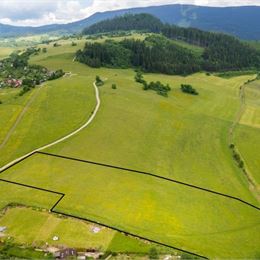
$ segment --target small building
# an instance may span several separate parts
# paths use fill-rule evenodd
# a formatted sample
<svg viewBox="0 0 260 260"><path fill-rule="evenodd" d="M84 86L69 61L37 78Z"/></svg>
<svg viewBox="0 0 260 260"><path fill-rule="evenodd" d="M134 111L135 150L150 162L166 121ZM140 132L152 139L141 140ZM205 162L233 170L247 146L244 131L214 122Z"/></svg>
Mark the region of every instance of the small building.
<svg viewBox="0 0 260 260"><path fill-rule="evenodd" d="M0 226L0 232L5 232L7 228L8 227L2 226Z"/></svg>
<svg viewBox="0 0 260 260"><path fill-rule="evenodd" d="M53 239L53 241L58 241L59 239L59 237L58 236L54 236Z"/></svg>
<svg viewBox="0 0 260 260"><path fill-rule="evenodd" d="M101 228L93 226L91 229L92 232L95 233L99 233L101 230Z"/></svg>
<svg viewBox="0 0 260 260"><path fill-rule="evenodd" d="M69 257L77 257L77 252L76 250L71 248L66 248L68 249L63 249L59 251L54 253L55 258L58 259L65 259Z"/></svg>
<svg viewBox="0 0 260 260"><path fill-rule="evenodd" d="M6 80L5 84L8 86L16 88L20 87L22 84L23 83L22 80L9 78L9 79Z"/></svg>

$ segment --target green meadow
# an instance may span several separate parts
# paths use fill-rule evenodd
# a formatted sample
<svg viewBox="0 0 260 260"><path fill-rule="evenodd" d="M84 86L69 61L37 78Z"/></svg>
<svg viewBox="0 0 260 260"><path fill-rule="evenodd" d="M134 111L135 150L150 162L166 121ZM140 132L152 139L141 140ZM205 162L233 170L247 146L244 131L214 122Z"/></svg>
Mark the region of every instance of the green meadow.
<svg viewBox="0 0 260 260"><path fill-rule="evenodd" d="M55 212L69 214L109 225L131 233L212 258L247 258L254 258L258 252L259 244L258 234L260 230L260 212L253 208L234 200L195 189L148 176L115 169L50 157L46 155L36 154L19 165L13 167L1 176L10 180L66 193L65 196L55 208ZM251 240L249 244L242 242Z"/></svg>
<svg viewBox="0 0 260 260"><path fill-rule="evenodd" d="M46 242L51 246L62 246L81 248L93 248L104 251L108 250L113 252L137 254L147 254L152 247L155 247L161 254L177 252L151 243L146 243L142 240L127 236L107 228L101 227L98 233L93 233L93 228L98 226L81 220L69 218L65 218L57 214L47 212L58 200L60 196L55 194L3 182L0 182L1 195L0 202L0 226L5 226L7 229L5 236L0 239L4 240L11 236L13 239L12 243L37 247L45 246ZM54 235L59 237L59 241L53 241Z"/></svg>
<svg viewBox="0 0 260 260"><path fill-rule="evenodd" d="M91 224L81 221L67 218L65 219L49 213L47 212L20 207L21 208L14 208L8 209L0 220L0 225L8 227L6 234L8 236L14 237L16 243L21 244L25 243L25 244L37 246L43 246L46 242L53 246L64 245L68 247L87 248L95 248L105 250L109 245L114 235L115 231L103 228L96 235L92 230L94 226ZM59 241L53 241L53 236L59 236Z"/></svg>
<svg viewBox="0 0 260 260"><path fill-rule="evenodd" d="M37 148L56 140L81 126L88 118L95 105L94 92L92 82L83 75L78 77L70 76L44 84L22 97L18 96L18 92L12 95L6 103L4 99L0 107L0 112L5 120L0 123L4 125L4 131L1 131L0 137L3 140L19 117L22 112L22 105L26 104L22 101L32 99L26 111L15 128L12 134L4 146L0 150L1 155L0 162L2 166L8 162L25 154ZM9 112L13 114L11 118Z"/></svg>
<svg viewBox="0 0 260 260"><path fill-rule="evenodd" d="M141 85L134 81L135 71L128 69L94 69L73 61L75 51L84 46L84 40L73 40L79 45L71 46L72 40L58 42L63 46L39 45L47 48L47 52L31 58L31 63L43 65L51 69L62 69L67 72L72 72L70 76L48 83L17 99L13 93L7 93L15 108L18 102L21 106L13 111L13 120L9 121L5 101L0 107L0 112L8 123L0 137L3 139L27 101L38 90L37 95L26 112L0 154L0 166L34 149L66 135L85 123L95 106L93 83L97 74L106 81L104 86L99 87L101 106L94 120L88 127L69 139L45 150L47 152L149 172L238 197L255 205L259 205L256 194L250 191L248 181L244 174L237 166L229 149L228 134L240 108L239 89L245 82L256 77L252 75L244 75L227 79L203 73L199 73L185 77L156 74L143 74L146 81L160 81L165 84L169 83L172 89L167 98L158 95L152 91L144 91ZM176 184L138 174L76 162L55 158L37 154L1 174L2 178L67 194L56 208L57 211L93 220L142 236L212 258L259 258L259 238L260 218L259 211L236 201ZM259 171L260 167L258 158L260 137L259 130L259 83L255 82L246 86L246 107L239 124L235 130L235 142L254 178L259 181ZM50 209L40 199L23 197L19 191L12 193L13 199L31 205L31 200L41 207ZM191 84L200 93L197 97L180 92L180 84ZM124 238L108 238L118 243L104 246L115 250L123 244ZM20 212L10 211L9 219ZM131 249L133 242L125 242ZM116 84L118 89L112 89L112 84Z"/></svg>
<svg viewBox="0 0 260 260"><path fill-rule="evenodd" d="M248 168L250 172L253 176L258 185L258 189L260 190L260 171L259 173L260 165L259 155L260 147L260 81L255 81L247 86L245 90L245 105L244 112L237 127L235 131L235 142L245 161Z"/></svg>
<svg viewBox="0 0 260 260"><path fill-rule="evenodd" d="M60 195L52 194L54 193L48 193L30 188L20 186L7 183L0 181L1 194L0 201L0 210L1 210L9 205L14 205L16 204L21 205L25 205L25 204L30 206L35 207L41 206L43 208L50 209L60 197Z"/></svg>

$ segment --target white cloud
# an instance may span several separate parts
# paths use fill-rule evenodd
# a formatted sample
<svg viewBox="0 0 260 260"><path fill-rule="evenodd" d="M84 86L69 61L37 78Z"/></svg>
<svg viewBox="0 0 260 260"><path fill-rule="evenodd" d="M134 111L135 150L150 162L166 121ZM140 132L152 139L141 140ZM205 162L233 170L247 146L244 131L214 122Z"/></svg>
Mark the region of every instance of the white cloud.
<svg viewBox="0 0 260 260"><path fill-rule="evenodd" d="M260 5L260 0L0 0L0 23L3 23L17 25L29 25L36 26L45 24L60 23L66 23L82 19L98 12L120 9L134 7L140 7L156 5L171 4L190 4L210 6L228 6L251 5Z"/></svg>

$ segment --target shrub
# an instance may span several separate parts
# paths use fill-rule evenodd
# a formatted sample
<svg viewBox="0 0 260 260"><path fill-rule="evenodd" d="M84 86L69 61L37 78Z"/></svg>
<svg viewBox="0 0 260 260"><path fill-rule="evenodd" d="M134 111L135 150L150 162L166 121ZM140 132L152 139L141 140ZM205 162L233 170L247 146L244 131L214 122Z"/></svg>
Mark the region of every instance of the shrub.
<svg viewBox="0 0 260 260"><path fill-rule="evenodd" d="M65 73L64 74L63 70L59 69L61 70L58 70L54 72L50 75L48 79L50 80L54 80L59 78L63 76Z"/></svg>
<svg viewBox="0 0 260 260"><path fill-rule="evenodd" d="M29 86L25 85L21 91L20 90L19 96L22 96L29 91L30 91L31 88Z"/></svg>
<svg viewBox="0 0 260 260"><path fill-rule="evenodd" d="M105 83L101 80L100 76L97 75L96 78L96 85L99 86L103 86L104 84Z"/></svg>
<svg viewBox="0 0 260 260"><path fill-rule="evenodd" d="M168 97L168 93L171 89L169 85L170 84L163 85L160 81L147 83L143 78L143 76L141 72L139 71L137 71L135 77L135 81L142 84L143 86L143 90L153 90L157 92L157 94L166 97Z"/></svg>
<svg viewBox="0 0 260 260"><path fill-rule="evenodd" d="M156 248L152 247L149 251L149 258L152 259L159 259L159 256L157 251Z"/></svg>
<svg viewBox="0 0 260 260"><path fill-rule="evenodd" d="M112 84L112 89L117 89L117 88L116 84Z"/></svg>
<svg viewBox="0 0 260 260"><path fill-rule="evenodd" d="M55 43L54 42L53 47L57 47L62 46L58 43Z"/></svg>
<svg viewBox="0 0 260 260"><path fill-rule="evenodd" d="M198 91L197 93L196 89L194 89L191 85L187 84L181 84L181 88L182 92L194 95L198 95Z"/></svg>
<svg viewBox="0 0 260 260"><path fill-rule="evenodd" d="M135 77L135 81L139 83L144 83L144 81L143 76L141 71L137 71Z"/></svg>

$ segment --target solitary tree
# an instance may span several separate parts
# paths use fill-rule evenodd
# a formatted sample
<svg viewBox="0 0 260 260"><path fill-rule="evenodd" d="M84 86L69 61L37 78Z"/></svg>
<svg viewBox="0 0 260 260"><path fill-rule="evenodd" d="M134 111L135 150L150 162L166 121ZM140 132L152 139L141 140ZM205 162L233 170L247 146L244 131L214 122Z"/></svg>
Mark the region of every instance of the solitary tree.
<svg viewBox="0 0 260 260"><path fill-rule="evenodd" d="M105 84L104 83L101 79L100 76L97 75L96 78L96 84L97 86L101 86Z"/></svg>

